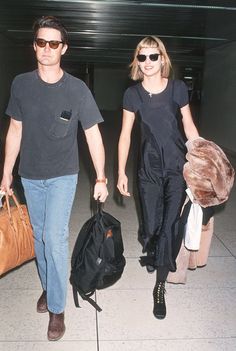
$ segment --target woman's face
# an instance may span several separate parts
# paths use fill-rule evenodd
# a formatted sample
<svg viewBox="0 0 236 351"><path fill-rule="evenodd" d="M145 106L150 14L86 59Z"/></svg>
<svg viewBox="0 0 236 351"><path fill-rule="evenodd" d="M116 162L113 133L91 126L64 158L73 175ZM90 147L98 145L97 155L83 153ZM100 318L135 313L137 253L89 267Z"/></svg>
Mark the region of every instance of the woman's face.
<svg viewBox="0 0 236 351"><path fill-rule="evenodd" d="M138 64L140 69L144 75L145 76L149 77L161 74L161 70L163 62L163 58L160 54L159 48L155 47L147 47L145 48L141 48L138 55L137 56Z"/></svg>

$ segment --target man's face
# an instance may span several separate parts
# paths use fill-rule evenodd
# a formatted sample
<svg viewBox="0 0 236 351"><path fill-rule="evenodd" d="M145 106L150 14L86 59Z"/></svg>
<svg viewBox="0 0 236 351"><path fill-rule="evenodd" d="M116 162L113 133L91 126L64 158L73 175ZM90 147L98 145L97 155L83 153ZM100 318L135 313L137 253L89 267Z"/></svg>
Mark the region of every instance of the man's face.
<svg viewBox="0 0 236 351"><path fill-rule="evenodd" d="M49 43L46 43L45 47L40 47L35 41L33 45L36 55L36 56L38 63L44 66L54 66L60 64L60 61L62 54L63 56L67 49L67 44L60 43L56 49L50 47ZM56 41L61 42L61 35L60 31L57 30L52 28L40 28L37 35L37 39L43 39L46 41Z"/></svg>

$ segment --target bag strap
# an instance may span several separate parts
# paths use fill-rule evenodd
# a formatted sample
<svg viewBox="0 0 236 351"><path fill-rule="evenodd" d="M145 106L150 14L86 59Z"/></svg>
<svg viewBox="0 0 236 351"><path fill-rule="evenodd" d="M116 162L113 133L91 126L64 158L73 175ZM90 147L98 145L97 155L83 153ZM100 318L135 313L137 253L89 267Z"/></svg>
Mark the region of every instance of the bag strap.
<svg viewBox="0 0 236 351"><path fill-rule="evenodd" d="M103 203L98 200L96 200L97 204L97 213L102 214L103 209L104 207L104 203Z"/></svg>
<svg viewBox="0 0 236 351"><path fill-rule="evenodd" d="M9 196L6 192L5 196L6 202L6 206L10 222L15 231L16 231L15 226L14 228L14 223L12 218L11 209L9 198L10 197L12 198L14 203L16 206L21 220L23 225L25 228L26 231L27 229L27 227L25 219L24 213L19 202L18 202L17 198L14 194L10 195Z"/></svg>
<svg viewBox="0 0 236 351"><path fill-rule="evenodd" d="M9 199L10 197L14 200L13 201L21 215L23 215L23 212L20 204L17 199L17 198L14 194L10 195L9 196L6 192L5 197L6 201L6 205L8 212L10 218L11 216L11 208Z"/></svg>
<svg viewBox="0 0 236 351"><path fill-rule="evenodd" d="M73 292L74 302L76 307L80 308L78 297L78 291L83 300L85 300L91 304L98 312L101 312L102 310L98 304L92 299L91 298L95 291L90 292L92 293L86 294L85 294L78 289L74 285L72 286Z"/></svg>

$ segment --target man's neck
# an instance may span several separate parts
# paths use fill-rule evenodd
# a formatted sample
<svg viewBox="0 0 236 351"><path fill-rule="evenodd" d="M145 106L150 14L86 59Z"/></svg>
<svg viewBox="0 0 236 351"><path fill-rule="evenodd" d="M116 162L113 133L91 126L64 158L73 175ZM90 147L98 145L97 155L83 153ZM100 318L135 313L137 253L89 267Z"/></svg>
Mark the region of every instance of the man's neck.
<svg viewBox="0 0 236 351"><path fill-rule="evenodd" d="M63 71L60 66L54 67L56 66L46 66L38 65L38 73L41 79L46 82L52 84L57 82L61 79L63 75Z"/></svg>

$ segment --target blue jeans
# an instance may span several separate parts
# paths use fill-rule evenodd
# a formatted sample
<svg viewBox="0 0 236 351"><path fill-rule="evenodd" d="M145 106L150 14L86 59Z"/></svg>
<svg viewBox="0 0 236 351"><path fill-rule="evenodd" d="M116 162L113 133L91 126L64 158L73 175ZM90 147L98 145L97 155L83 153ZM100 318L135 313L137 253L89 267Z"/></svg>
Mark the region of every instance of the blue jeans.
<svg viewBox="0 0 236 351"><path fill-rule="evenodd" d="M47 293L47 303L49 311L57 314L63 312L65 308L67 292L68 268L68 240L69 232L68 228L72 206L75 194L78 176L77 174L42 180L36 180L21 178L25 193L28 208L35 239L35 249L37 265L42 287Z"/></svg>

